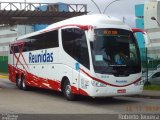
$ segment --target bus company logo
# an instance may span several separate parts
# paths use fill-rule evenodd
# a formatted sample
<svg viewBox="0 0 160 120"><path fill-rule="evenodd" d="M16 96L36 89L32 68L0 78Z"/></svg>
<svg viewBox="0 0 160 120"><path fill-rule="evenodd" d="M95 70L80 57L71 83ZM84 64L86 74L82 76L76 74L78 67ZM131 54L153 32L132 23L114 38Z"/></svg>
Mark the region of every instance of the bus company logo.
<svg viewBox="0 0 160 120"><path fill-rule="evenodd" d="M116 80L116 83L127 83L127 80Z"/></svg>
<svg viewBox="0 0 160 120"><path fill-rule="evenodd" d="M53 52L49 53L47 51L46 49L45 52L41 54L34 54L30 52L29 53L29 63L42 63L43 62L44 63L49 62L53 62L53 53L51 53Z"/></svg>

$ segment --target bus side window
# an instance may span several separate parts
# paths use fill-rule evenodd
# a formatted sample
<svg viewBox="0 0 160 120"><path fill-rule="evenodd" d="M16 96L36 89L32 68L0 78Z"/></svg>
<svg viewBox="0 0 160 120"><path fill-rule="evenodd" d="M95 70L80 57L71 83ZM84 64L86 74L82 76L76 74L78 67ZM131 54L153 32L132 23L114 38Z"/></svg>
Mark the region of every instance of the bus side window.
<svg viewBox="0 0 160 120"><path fill-rule="evenodd" d="M27 38L23 41L25 42L23 52L30 51L38 50L43 49L52 48L59 47L58 40L58 30L53 30L55 31L52 31L41 34L36 35L32 37Z"/></svg>
<svg viewBox="0 0 160 120"><path fill-rule="evenodd" d="M88 68L89 68L90 64L89 63L89 56L87 42L85 32L83 30L76 28L70 28L66 29L63 29L62 32L62 41L63 47L66 53L67 53L76 60L83 65Z"/></svg>
<svg viewBox="0 0 160 120"><path fill-rule="evenodd" d="M17 44L16 46L14 45L12 46L11 44L10 50L10 54L19 53L19 49Z"/></svg>
<svg viewBox="0 0 160 120"><path fill-rule="evenodd" d="M25 39L24 42L25 40L24 45L23 52L30 51L31 48L29 42L30 44L30 39Z"/></svg>

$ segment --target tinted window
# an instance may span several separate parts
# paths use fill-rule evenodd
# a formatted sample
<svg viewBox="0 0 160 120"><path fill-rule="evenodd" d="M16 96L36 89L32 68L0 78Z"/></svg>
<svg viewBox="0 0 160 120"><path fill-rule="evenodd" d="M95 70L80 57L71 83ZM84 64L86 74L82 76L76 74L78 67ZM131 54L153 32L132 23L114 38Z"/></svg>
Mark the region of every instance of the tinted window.
<svg viewBox="0 0 160 120"><path fill-rule="evenodd" d="M69 28L71 29L66 29L62 30L62 39L63 47L66 53L67 53L76 60L86 67L89 68L89 57L87 43L85 33L84 31L76 28Z"/></svg>
<svg viewBox="0 0 160 120"><path fill-rule="evenodd" d="M58 30L54 31L53 31L37 35L24 39L24 45L23 52L37 50L51 48L57 47L59 46L58 41ZM12 47L12 51L13 49L16 54L18 52L17 48L18 50L18 46L14 46L14 48L12 45L11 49Z"/></svg>
<svg viewBox="0 0 160 120"><path fill-rule="evenodd" d="M19 51L19 50L18 46L11 46L10 49L10 54L14 53L18 53Z"/></svg>
<svg viewBox="0 0 160 120"><path fill-rule="evenodd" d="M28 45L30 50L36 50L49 48L58 47L58 31L52 31L50 32L49 32L42 34L31 37L30 36L30 41L27 43Z"/></svg>
<svg viewBox="0 0 160 120"><path fill-rule="evenodd" d="M96 73L107 74L112 74L116 76L128 76L129 74L133 74L138 73L141 71L141 67L140 56L138 47L137 42L131 31L124 30L120 29L95 29L95 40L90 42L92 54L93 63L94 69Z"/></svg>

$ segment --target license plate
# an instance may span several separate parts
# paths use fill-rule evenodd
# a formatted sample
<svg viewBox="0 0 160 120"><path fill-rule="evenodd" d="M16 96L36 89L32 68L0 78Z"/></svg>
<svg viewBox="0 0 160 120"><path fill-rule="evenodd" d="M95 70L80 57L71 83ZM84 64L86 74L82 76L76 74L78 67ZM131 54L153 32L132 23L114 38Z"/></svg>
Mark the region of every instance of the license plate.
<svg viewBox="0 0 160 120"><path fill-rule="evenodd" d="M116 93L126 93L126 89L120 89L116 91L118 92Z"/></svg>

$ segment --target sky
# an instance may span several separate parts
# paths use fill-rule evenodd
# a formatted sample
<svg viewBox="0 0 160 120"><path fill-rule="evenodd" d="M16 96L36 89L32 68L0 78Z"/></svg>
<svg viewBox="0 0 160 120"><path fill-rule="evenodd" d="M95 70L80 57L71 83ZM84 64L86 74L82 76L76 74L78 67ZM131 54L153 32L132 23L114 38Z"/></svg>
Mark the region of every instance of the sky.
<svg viewBox="0 0 160 120"><path fill-rule="evenodd" d="M106 14L110 16L113 16L118 18L122 20L123 20L123 17L125 22L125 23L132 27L135 27L135 11L134 6L137 4L143 4L148 1L150 0L120 0L115 2L111 4L110 3L115 0L94 0L95 2L99 7L102 12L102 14L104 10L107 5L109 5L109 7L107 7L107 9L105 13ZM26 2L24 1L29 2L33 2L54 3L59 2L75 4L87 4L88 9L89 13L90 14L99 13L98 9L97 8L91 0L35 0L37 1L33 0L0 0L0 2Z"/></svg>

